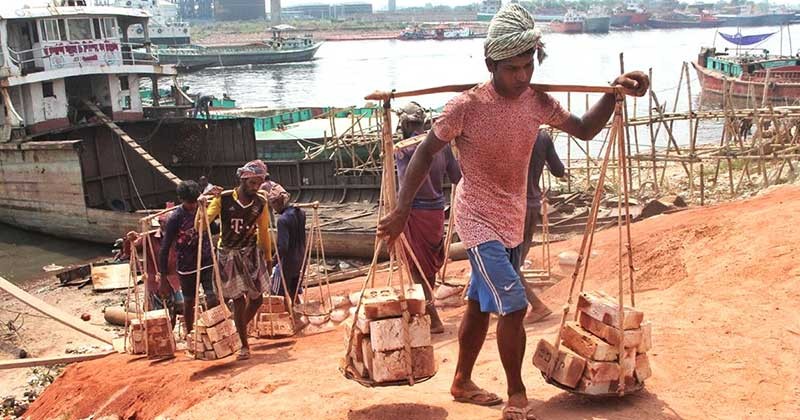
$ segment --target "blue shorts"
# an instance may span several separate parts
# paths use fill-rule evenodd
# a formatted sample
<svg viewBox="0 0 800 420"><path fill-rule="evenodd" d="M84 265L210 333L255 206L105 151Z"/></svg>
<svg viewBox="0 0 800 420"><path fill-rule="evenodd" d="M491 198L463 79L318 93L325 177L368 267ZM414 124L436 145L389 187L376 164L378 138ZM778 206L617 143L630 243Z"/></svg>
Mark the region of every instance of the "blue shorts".
<svg viewBox="0 0 800 420"><path fill-rule="evenodd" d="M521 282L516 268L519 264L521 256L521 246L509 249L504 247L499 241L490 241L469 249L467 251L472 270L470 282L467 294L468 299L479 302L482 312L495 313L502 316L527 308L528 303L526 298L524 286Z"/></svg>

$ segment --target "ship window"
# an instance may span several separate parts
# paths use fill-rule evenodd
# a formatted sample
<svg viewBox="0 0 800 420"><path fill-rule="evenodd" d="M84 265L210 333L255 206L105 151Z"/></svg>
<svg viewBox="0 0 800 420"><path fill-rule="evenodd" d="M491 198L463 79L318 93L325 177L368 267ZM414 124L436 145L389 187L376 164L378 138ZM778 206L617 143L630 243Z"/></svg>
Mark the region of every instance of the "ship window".
<svg viewBox="0 0 800 420"><path fill-rule="evenodd" d="M43 82L42 85L42 94L44 98L53 97L55 97L53 86L53 82Z"/></svg>
<svg viewBox="0 0 800 420"><path fill-rule="evenodd" d="M102 19L103 23L103 31L105 38L117 38L119 37L115 18L106 17Z"/></svg>
<svg viewBox="0 0 800 420"><path fill-rule="evenodd" d="M94 38L97 39L102 39L103 37L101 29L100 20L101 19L95 18L93 20L92 18L92 23L94 34Z"/></svg>
<svg viewBox="0 0 800 420"><path fill-rule="evenodd" d="M58 39L62 40L66 40L68 39L66 33L66 25L65 20L61 19L60 18L57 22L58 26L58 31L60 38Z"/></svg>
<svg viewBox="0 0 800 420"><path fill-rule="evenodd" d="M68 34L70 40L84 40L93 38L92 32L92 28L90 19L68 19Z"/></svg>
<svg viewBox="0 0 800 420"><path fill-rule="evenodd" d="M33 23L29 22L28 25L28 29L32 36L33 43L38 43L39 41L39 35L37 30Z"/></svg>
<svg viewBox="0 0 800 420"><path fill-rule="evenodd" d="M129 86L129 79L127 75L125 76L121 76L119 77L120 83L120 90L125 91L130 89Z"/></svg>
<svg viewBox="0 0 800 420"><path fill-rule="evenodd" d="M47 19L39 21L40 25L41 39L44 41L57 41L62 39L59 35L58 20L54 19Z"/></svg>

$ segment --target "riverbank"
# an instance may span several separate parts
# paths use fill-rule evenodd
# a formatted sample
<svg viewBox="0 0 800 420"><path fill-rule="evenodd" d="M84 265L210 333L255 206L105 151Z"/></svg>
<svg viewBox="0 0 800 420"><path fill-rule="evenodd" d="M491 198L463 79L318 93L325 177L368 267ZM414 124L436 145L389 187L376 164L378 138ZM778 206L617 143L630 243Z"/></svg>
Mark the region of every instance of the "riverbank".
<svg viewBox="0 0 800 420"><path fill-rule="evenodd" d="M25 230L9 225L0 223L0 276L16 284L21 284L31 281L40 280L45 277L50 277L42 268L51 264L65 267L70 265L82 263L102 257L111 255L111 245L105 245L73 240L64 239Z"/></svg>
<svg viewBox="0 0 800 420"><path fill-rule="evenodd" d="M558 318L527 327L528 351L523 370L529 396L539 404L536 413L540 418L638 418L659 419L700 418L794 418L800 389L800 320L790 304L800 299L800 245L793 238L800 236L800 185L773 187L752 198L655 217L634 224L632 244L637 283L636 303L653 325L652 375L643 392L620 399L590 400L563 392L546 384L530 363L531 349L540 338L554 339ZM232 417L302 418L311 416L334 419L482 419L499 416L498 408L484 408L453 403L448 391L457 355L456 331L463 308L444 310L446 333L434 339L439 372L432 380L411 388L366 389L341 377L336 368L343 348L341 331L281 340L255 340L253 359L238 363L231 358L213 362L192 361L181 355L170 361L152 363L145 358L119 355L69 366L30 408L30 418L82 418L109 414L140 418L197 418L223 412ZM616 292L618 263L616 228L596 233L586 289ZM492 328L475 370L476 382L501 395L505 385ZM100 305L120 297L44 286L35 292L48 302L66 306L70 312L79 316L84 301ZM569 284L568 277L545 292L542 297L553 308L559 308L566 300ZM580 237L552 245L553 266L557 267L558 252L579 248ZM68 341L73 345L93 343L64 331L65 337L55 336L54 351ZM465 280L470 273L467 261L452 263L452 274ZM336 284L335 292L358 289L362 278ZM26 328L53 322L35 319ZM41 328L46 332L66 329L56 325ZM91 324L102 320L92 312ZM7 383L7 376L0 376L0 382Z"/></svg>

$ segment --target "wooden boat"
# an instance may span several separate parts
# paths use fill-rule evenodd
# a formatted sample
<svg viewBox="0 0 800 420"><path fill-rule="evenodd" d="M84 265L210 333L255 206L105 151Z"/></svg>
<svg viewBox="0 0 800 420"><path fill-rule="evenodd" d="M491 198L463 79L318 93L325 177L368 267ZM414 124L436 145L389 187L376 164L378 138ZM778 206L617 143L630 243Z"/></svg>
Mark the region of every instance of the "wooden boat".
<svg viewBox="0 0 800 420"><path fill-rule="evenodd" d="M739 98L749 98L760 101L765 97L773 103L793 103L800 98L800 57L763 54L739 54L717 53L715 48L702 48L696 62L692 62L704 93L722 94L724 90ZM774 34L766 34L746 36L719 33L725 38L741 46L755 44Z"/></svg>
<svg viewBox="0 0 800 420"><path fill-rule="evenodd" d="M551 22L550 27L553 32L562 33L579 33L583 32L584 26L584 18L576 13L574 10L570 9L561 19Z"/></svg>

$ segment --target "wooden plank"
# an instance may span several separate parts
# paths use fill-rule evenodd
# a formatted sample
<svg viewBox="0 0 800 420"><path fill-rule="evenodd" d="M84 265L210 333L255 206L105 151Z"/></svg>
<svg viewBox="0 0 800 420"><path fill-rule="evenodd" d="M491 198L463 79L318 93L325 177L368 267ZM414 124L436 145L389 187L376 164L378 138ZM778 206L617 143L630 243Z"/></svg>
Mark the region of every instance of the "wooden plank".
<svg viewBox="0 0 800 420"><path fill-rule="evenodd" d="M164 167L138 144L134 139L129 136L94 104L89 101L84 100L83 103L108 127L116 134L135 152L145 160L145 162L156 168L160 172L171 182L175 184L179 183L180 179Z"/></svg>
<svg viewBox="0 0 800 420"><path fill-rule="evenodd" d="M113 344L111 336L98 328L86 323L35 297L26 292L2 277L0 277L0 288L33 309L59 322L84 334L108 344Z"/></svg>
<svg viewBox="0 0 800 420"><path fill-rule="evenodd" d="M606 324L591 317L583 312L579 312L579 323L581 327L612 345L618 345L623 339L623 347L627 348L634 347L638 347L642 340L642 329L630 330L624 330L624 338L619 329Z"/></svg>
<svg viewBox="0 0 800 420"><path fill-rule="evenodd" d="M601 292L583 292L579 295L577 308L591 317L608 325L618 327L619 323L619 310L617 300ZM644 313L635 309L626 306L623 308L624 314L623 329L628 330L639 328L643 320Z"/></svg>
<svg viewBox="0 0 800 420"><path fill-rule="evenodd" d="M113 264L97 266L93 266L91 270L91 275L93 290L98 291L106 291L129 288L130 279L130 265L126 263L120 264Z"/></svg>
<svg viewBox="0 0 800 420"><path fill-rule="evenodd" d="M51 365L72 363L97 359L116 353L115 351L106 351L98 353L50 357L38 358L33 358L6 360L0 360L0 370L7 369L27 368L41 366L47 366Z"/></svg>
<svg viewBox="0 0 800 420"><path fill-rule="evenodd" d="M565 346L579 355L589 359L600 361L616 361L618 353L617 348L605 342L584 329L576 322L567 322L564 327L561 336L562 342Z"/></svg>

